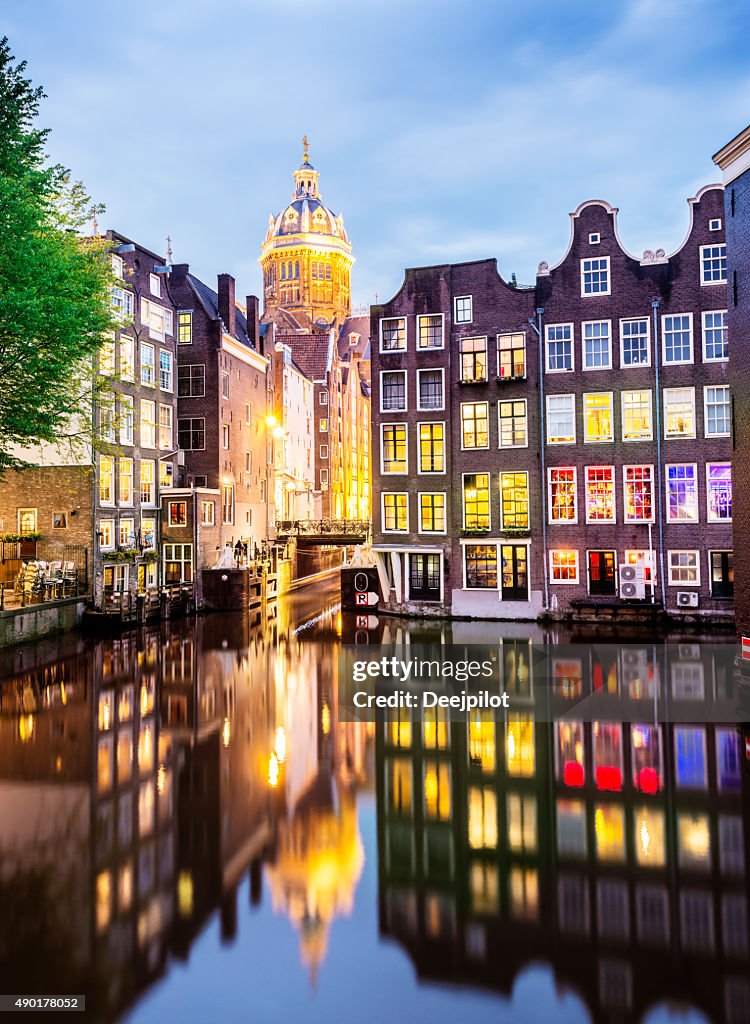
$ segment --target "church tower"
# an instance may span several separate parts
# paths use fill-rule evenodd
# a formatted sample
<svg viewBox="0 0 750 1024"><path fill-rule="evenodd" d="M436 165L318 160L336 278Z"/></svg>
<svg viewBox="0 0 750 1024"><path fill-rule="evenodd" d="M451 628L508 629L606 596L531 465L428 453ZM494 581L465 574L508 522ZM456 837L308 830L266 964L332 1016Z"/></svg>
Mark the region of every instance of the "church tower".
<svg viewBox="0 0 750 1024"><path fill-rule="evenodd" d="M339 328L351 311L350 274L354 259L341 215L337 216L323 204L318 187L319 173L310 162L308 140L304 137L302 163L294 173L294 190L291 203L278 215L271 215L259 262L263 270L264 320L274 319L284 311L303 329L330 327L334 320Z"/></svg>

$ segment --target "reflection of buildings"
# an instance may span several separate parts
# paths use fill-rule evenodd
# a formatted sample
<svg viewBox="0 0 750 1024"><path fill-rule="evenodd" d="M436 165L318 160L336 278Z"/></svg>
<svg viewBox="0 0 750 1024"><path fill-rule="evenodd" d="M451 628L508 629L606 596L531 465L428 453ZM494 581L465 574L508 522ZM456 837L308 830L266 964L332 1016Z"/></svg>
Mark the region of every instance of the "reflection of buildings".
<svg viewBox="0 0 750 1024"><path fill-rule="evenodd" d="M520 970L534 960L550 960L559 979L581 991L596 1020L636 1021L662 1000L693 1005L714 1019L735 1022L750 1020L749 944L741 740L735 725L695 725L707 703L717 719L732 717L731 672L718 649L681 644L669 659L662 648L635 649L547 648L536 658L528 644L509 641L500 648L506 683L516 695L512 711L474 713L469 723L449 723L441 713L426 712L421 720L401 716L377 726L377 769L381 931L397 938L408 950L421 976L477 984L509 992ZM540 697L540 674L545 655L554 685Z"/></svg>

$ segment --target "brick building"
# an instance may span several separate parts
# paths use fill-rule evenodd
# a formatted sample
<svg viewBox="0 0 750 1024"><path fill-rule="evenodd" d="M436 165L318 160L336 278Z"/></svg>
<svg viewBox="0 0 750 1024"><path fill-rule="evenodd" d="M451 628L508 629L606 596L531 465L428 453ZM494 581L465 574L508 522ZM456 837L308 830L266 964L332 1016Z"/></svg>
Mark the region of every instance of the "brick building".
<svg viewBox="0 0 750 1024"><path fill-rule="evenodd" d="M374 538L385 605L396 611L516 619L631 601L660 605L671 613L731 615L733 587L729 390L727 372L726 279L722 187L709 185L690 201L691 224L684 244L668 258L661 249L636 259L625 251L617 235L616 210L600 200L584 203L572 214L569 250L555 267L540 263L535 288L510 287L498 276L495 260L408 270L401 290L390 302L372 309L373 364Z"/></svg>
<svg viewBox="0 0 750 1024"><path fill-rule="evenodd" d="M736 556L735 569L738 583L735 604L737 630L739 635L750 635L750 126L742 131L714 156L714 161L722 170L724 179L728 280L728 325L731 342L729 362L729 373L732 392L732 412L734 436L733 453L733 477L736 484L738 500L733 519Z"/></svg>

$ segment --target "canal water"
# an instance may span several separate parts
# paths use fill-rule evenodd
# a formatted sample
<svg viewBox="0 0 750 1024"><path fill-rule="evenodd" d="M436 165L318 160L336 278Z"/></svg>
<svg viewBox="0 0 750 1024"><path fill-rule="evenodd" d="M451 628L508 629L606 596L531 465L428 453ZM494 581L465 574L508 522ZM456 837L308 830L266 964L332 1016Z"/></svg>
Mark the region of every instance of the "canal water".
<svg viewBox="0 0 750 1024"><path fill-rule="evenodd" d="M742 704L725 646L676 636L669 645L631 636L622 649L521 624L430 626L341 616L336 580L300 590L254 618L213 615L95 641L72 635L0 654L0 994L85 994L87 1020L155 1024L168 1020L191 1022L509 1022L749 1022L750 1014L747 845L750 825ZM452 724L438 715L373 722L339 721L339 647L354 643L492 643L519 699L534 692L535 650L552 652L552 714L489 712ZM668 690L668 715L654 712L661 686ZM587 694L595 701L593 714L576 710Z"/></svg>

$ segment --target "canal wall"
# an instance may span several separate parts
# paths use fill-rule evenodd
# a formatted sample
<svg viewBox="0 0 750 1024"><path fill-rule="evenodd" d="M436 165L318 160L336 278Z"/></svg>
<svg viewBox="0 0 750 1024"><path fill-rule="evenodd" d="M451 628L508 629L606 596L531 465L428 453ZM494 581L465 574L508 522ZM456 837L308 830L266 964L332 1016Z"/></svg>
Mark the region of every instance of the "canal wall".
<svg viewBox="0 0 750 1024"><path fill-rule="evenodd" d="M20 608L0 611L0 648L33 641L77 628L80 624L89 597L77 597L68 599Z"/></svg>

